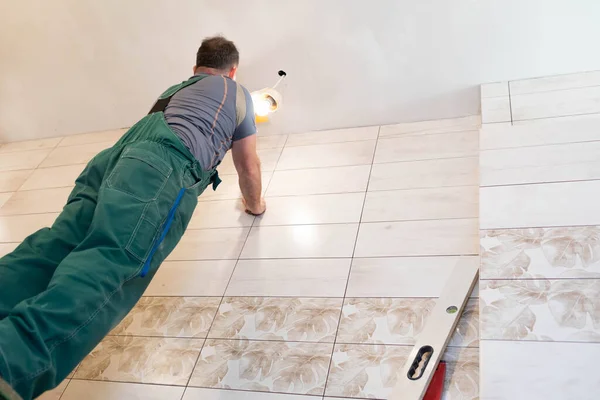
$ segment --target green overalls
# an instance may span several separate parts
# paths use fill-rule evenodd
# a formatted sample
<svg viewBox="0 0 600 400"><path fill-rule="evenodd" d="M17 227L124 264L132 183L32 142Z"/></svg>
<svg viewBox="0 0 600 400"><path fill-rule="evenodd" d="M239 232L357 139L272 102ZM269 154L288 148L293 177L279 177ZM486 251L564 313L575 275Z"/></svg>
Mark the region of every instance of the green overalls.
<svg viewBox="0 0 600 400"><path fill-rule="evenodd" d="M51 228L44 228L28 237L17 249L0 260L0 377L4 384L0 380L0 398L11 399L6 383L26 400L58 385L76 366L125 316L141 297L161 263L179 242L191 218L199 196L211 182L215 189L219 182L216 170L203 171L199 163L168 126L162 113L173 93L203 78L197 76L167 90L159 99L150 114L133 126L115 146L100 153L89 163L79 177L66 205Z"/></svg>

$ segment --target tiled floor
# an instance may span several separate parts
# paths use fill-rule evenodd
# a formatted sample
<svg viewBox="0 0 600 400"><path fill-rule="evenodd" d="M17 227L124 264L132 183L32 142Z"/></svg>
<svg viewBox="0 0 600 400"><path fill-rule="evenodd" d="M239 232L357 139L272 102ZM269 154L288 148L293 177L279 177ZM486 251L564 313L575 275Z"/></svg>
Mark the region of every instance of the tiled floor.
<svg viewBox="0 0 600 400"><path fill-rule="evenodd" d="M155 277L141 301L60 387L42 397L46 400L105 399L218 400L299 400L345 398L386 398L390 393L415 339L419 335L459 256L478 257L478 116L456 119L259 138L268 211L261 219L243 214L235 172L229 157L222 166L223 183L217 191L203 195L187 233ZM31 231L54 221L77 175L92 155L116 141L123 131L114 131L0 146L0 252L7 253ZM478 398L479 322L477 288L444 358L449 362L445 400L472 400Z"/></svg>
<svg viewBox="0 0 600 400"><path fill-rule="evenodd" d="M480 236L481 252L480 289L481 339L480 376L482 400L569 399L597 399L600 383L595 371L600 352L600 214L596 199L600 189L600 72L585 73L482 86L483 123L480 145ZM502 103L509 112L502 117L489 98Z"/></svg>

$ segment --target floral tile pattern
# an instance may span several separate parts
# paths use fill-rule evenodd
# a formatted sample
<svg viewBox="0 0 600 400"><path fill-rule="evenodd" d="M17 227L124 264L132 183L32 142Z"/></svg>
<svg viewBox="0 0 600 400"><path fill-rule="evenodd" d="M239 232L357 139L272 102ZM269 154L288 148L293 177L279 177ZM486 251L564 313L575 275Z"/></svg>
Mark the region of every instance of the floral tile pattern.
<svg viewBox="0 0 600 400"><path fill-rule="evenodd" d="M481 329L482 339L496 339L515 340L600 342L600 273L582 272L576 275L597 279L566 279L554 280L540 279L518 280L499 280L481 281L480 299Z"/></svg>
<svg viewBox="0 0 600 400"><path fill-rule="evenodd" d="M208 337L214 338L233 339L249 339L299 341L330 342L334 341L336 331L341 309L342 299L328 298L281 298L249 297L230 297L223 300Z"/></svg>
<svg viewBox="0 0 600 400"><path fill-rule="evenodd" d="M350 298L345 300L337 339L337 343L352 343L356 344L365 343L394 344L412 345L424 327L431 312L436 303L436 299L430 298ZM450 345L457 346L478 346L479 316L477 299L469 299L456 331L451 340Z"/></svg>
<svg viewBox="0 0 600 400"><path fill-rule="evenodd" d="M511 229L481 231L480 239L481 249L481 279L525 279L537 277L554 278L573 278L582 277L589 272L595 272L600 273L600 226L581 226L578 227Z"/></svg>
<svg viewBox="0 0 600 400"><path fill-rule="evenodd" d="M237 389L270 392L322 395L332 352L333 344L265 341L233 340L225 340L207 339L191 379L190 386L216 388Z"/></svg>
<svg viewBox="0 0 600 400"><path fill-rule="evenodd" d="M203 340L193 339L136 337L128 336L107 336L83 361L75 373L74 379L102 380L141 383L150 383L172 385L186 385L190 376L203 344Z"/></svg>
<svg viewBox="0 0 600 400"><path fill-rule="evenodd" d="M142 297L136 305L120 324L110 333L114 335L129 335L171 337L186 337L205 338L219 306L220 298L212 297Z"/></svg>
<svg viewBox="0 0 600 400"><path fill-rule="evenodd" d="M326 391L326 396L353 398L364 398L387 399L391 394L397 382L398 375L402 370L412 348L411 346L384 345L359 345L341 344L335 346ZM474 348L448 348L443 358L447 363L444 400L474 400L479 398L478 349Z"/></svg>

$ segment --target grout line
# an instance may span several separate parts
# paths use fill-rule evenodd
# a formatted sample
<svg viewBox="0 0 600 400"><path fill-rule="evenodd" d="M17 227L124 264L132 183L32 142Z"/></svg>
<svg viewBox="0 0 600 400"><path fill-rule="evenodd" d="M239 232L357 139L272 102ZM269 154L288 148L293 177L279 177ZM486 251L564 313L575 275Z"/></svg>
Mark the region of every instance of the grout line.
<svg viewBox="0 0 600 400"><path fill-rule="evenodd" d="M288 148L293 148L304 147L315 146L330 145L347 143L351 143L364 142L373 141L377 140L376 136L375 138L346 140L318 143L303 144L295 145L289 145Z"/></svg>
<svg viewBox="0 0 600 400"><path fill-rule="evenodd" d="M600 178L596 178L592 179L581 179L565 180L543 181L535 182L515 183L495 184L491 184L481 185L480 188L490 188L501 187L524 186L529 186L558 184L573 183L588 182L592 182L599 181Z"/></svg>
<svg viewBox="0 0 600 400"><path fill-rule="evenodd" d="M512 126L513 124L513 115L512 104L512 100L510 86L510 81L507 82L508 90L508 97L510 116L510 122Z"/></svg>
<svg viewBox="0 0 600 400"><path fill-rule="evenodd" d="M404 132L392 134L385 135L380 137L379 139L382 140L418 137L436 135L444 135L461 133L470 132L479 132L481 126L474 125L472 126L456 126L457 130L440 131L434 132L428 132L436 129L434 128L417 131ZM436 128L438 129L442 129L444 128Z"/></svg>
<svg viewBox="0 0 600 400"><path fill-rule="evenodd" d="M584 277L551 277L544 276L537 278L479 278L479 281L504 281L508 282L529 281L571 281L575 280L596 281L600 281L600 278Z"/></svg>
<svg viewBox="0 0 600 400"><path fill-rule="evenodd" d="M57 400L61 400L66 392L68 388L71 383L73 378L68 378L68 381L66 386L65 387L65 388L58 398ZM73 375L74 377L74 374Z"/></svg>
<svg viewBox="0 0 600 400"><path fill-rule="evenodd" d="M587 140L564 142L552 143L546 143L526 145L514 146L505 147L491 148L480 149L480 152L486 152L506 150L529 148L539 147L562 146L577 144L591 143L600 142L600 138L597 139Z"/></svg>
<svg viewBox="0 0 600 400"><path fill-rule="evenodd" d="M480 338L479 341L482 342L503 342L522 343L520 344L529 343L553 343L568 344L572 344L577 345L575 344L595 345L600 346L600 342L580 341L553 340L524 340L502 339L488 339Z"/></svg>
<svg viewBox="0 0 600 400"><path fill-rule="evenodd" d="M589 113L582 113L574 114L560 115L550 116L531 118L526 118L513 121L515 122L532 121L536 121L548 119L557 119L569 117L575 117L593 115L600 115L600 112L593 112ZM530 124L517 124L514 126L521 126L528 125Z"/></svg>

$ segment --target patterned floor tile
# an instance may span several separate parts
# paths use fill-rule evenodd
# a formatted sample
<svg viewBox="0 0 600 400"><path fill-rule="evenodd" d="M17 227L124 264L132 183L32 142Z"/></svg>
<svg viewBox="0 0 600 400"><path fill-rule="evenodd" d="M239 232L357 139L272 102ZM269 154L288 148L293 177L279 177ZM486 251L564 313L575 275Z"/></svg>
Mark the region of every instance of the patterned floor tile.
<svg viewBox="0 0 600 400"><path fill-rule="evenodd" d="M138 383L148 383L172 385L186 385L203 344L203 340L171 338L157 338L122 336L108 336L84 359L74 375L75 379L102 380Z"/></svg>
<svg viewBox="0 0 600 400"><path fill-rule="evenodd" d="M233 297L224 299L209 334L210 338L235 339L249 339L322 342L333 342L336 331L341 309L342 299L318 298L276 298L254 297Z"/></svg>
<svg viewBox="0 0 600 400"><path fill-rule="evenodd" d="M213 388L221 388L283 393L323 395L324 387L331 356L332 344L323 344L288 342L279 342L236 340L223 340L207 339L190 382L190 386Z"/></svg>
<svg viewBox="0 0 600 400"><path fill-rule="evenodd" d="M214 297L142 297L136 305L126 317L110 334L115 335L127 335L173 337L184 337L205 338L219 306L220 298Z"/></svg>

